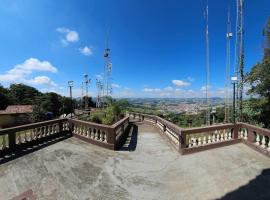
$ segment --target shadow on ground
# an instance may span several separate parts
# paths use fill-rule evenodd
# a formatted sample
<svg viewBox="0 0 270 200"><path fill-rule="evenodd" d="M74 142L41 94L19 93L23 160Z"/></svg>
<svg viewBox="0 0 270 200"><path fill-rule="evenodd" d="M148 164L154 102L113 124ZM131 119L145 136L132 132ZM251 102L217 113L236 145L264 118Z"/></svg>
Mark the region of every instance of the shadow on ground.
<svg viewBox="0 0 270 200"><path fill-rule="evenodd" d="M138 126L136 124L132 123L131 123L129 128L125 139L123 143L122 142L122 146L119 149L119 151L135 151L137 146L138 129Z"/></svg>
<svg viewBox="0 0 270 200"><path fill-rule="evenodd" d="M220 198L220 200L243 200L241 199L248 200L250 199L255 200L269 200L270 198L270 189L269 191L270 185L270 169L264 169L261 174L256 177L256 178L252 180L247 184L234 191L231 192L225 195L224 197Z"/></svg>
<svg viewBox="0 0 270 200"><path fill-rule="evenodd" d="M44 148L61 141L71 137L73 135L68 132L62 132L62 133L39 139L40 140L36 140L18 145L17 146L16 150L10 151L5 151L0 153L0 165L10 161L28 154Z"/></svg>

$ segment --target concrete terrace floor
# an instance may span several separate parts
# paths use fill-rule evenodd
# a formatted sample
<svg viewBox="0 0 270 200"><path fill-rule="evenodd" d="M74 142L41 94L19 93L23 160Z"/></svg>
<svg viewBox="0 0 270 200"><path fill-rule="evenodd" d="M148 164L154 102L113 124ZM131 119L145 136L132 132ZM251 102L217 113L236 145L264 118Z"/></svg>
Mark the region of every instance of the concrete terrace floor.
<svg viewBox="0 0 270 200"><path fill-rule="evenodd" d="M138 124L137 145L134 151L120 151L114 152L86 143L75 138L70 138L19 158L4 164L0 165L0 200L9 199L31 188L38 199L111 199L140 199L215 199L269 199L270 173L267 169L270 167L270 160L266 157L249 148L243 144L239 144L189 155L182 156L174 149L170 145L166 139L158 133L156 128L145 124ZM136 133L131 140L136 143Z"/></svg>

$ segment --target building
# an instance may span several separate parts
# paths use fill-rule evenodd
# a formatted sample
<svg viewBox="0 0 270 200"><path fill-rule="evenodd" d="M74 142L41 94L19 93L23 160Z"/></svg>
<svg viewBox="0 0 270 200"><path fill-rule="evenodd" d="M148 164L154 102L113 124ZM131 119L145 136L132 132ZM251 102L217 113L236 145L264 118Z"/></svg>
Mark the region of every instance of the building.
<svg viewBox="0 0 270 200"><path fill-rule="evenodd" d="M5 128L18 125L26 124L30 122L31 122L30 115L33 111L33 106L31 105L10 105L4 110L0 110L0 128Z"/></svg>

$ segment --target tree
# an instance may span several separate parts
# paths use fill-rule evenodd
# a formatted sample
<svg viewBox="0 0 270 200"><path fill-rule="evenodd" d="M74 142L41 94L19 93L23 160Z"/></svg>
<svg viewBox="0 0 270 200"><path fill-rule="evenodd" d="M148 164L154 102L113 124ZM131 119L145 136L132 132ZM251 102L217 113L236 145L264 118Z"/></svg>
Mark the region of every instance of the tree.
<svg viewBox="0 0 270 200"><path fill-rule="evenodd" d="M2 110L6 108L10 103L9 92L9 90L5 88L1 85L0 86L0 110Z"/></svg>
<svg viewBox="0 0 270 200"><path fill-rule="evenodd" d="M62 114L66 113L65 114L73 113L74 111L74 107L75 103L74 102L71 98L65 97L61 97L61 101L62 107L60 110L61 110L60 113Z"/></svg>
<svg viewBox="0 0 270 200"><path fill-rule="evenodd" d="M46 93L42 96L40 105L41 109L45 112L51 112L55 115L53 116L57 116L59 115L62 108L62 104L60 100L61 100L61 96L55 93L51 92L50 93Z"/></svg>
<svg viewBox="0 0 270 200"><path fill-rule="evenodd" d="M269 18L266 27L263 32L264 37L265 35L266 41L265 39L264 55L262 61L256 64L252 69L248 75L247 79L247 83L249 83L251 87L248 92L248 93L253 95L257 95L262 98L265 98L265 104L261 105L262 107L261 115L261 119L265 127L269 127L270 125L270 75L269 77L270 71L270 16Z"/></svg>
<svg viewBox="0 0 270 200"><path fill-rule="evenodd" d="M22 105L33 105L35 100L35 97L40 96L43 94L36 89L32 87L22 84L12 84L10 87L10 94L11 100L13 104Z"/></svg>

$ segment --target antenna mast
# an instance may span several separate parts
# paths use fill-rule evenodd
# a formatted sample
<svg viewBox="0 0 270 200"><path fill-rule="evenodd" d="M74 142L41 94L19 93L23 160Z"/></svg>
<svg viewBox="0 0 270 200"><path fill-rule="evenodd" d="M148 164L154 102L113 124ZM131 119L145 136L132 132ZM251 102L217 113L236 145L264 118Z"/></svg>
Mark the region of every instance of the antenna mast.
<svg viewBox="0 0 270 200"><path fill-rule="evenodd" d="M104 85L105 95L107 96L111 96L112 92L112 87L111 83L112 77L111 78L112 68L112 64L110 54L110 49L108 47L109 37L109 33L107 36L106 47L104 53L104 63L105 61L104 70Z"/></svg>
<svg viewBox="0 0 270 200"><path fill-rule="evenodd" d="M84 82L82 82L81 89L81 93L82 91L81 96L82 94L81 99L81 110L83 110L83 105L84 101L83 103L84 91Z"/></svg>
<svg viewBox="0 0 270 200"><path fill-rule="evenodd" d="M97 79L96 80L97 93L96 106L98 108L100 108L102 105L101 99L102 97L103 85L101 81Z"/></svg>
<svg viewBox="0 0 270 200"><path fill-rule="evenodd" d="M231 55L231 49L230 45L231 43L231 39L233 35L231 31L231 23L230 10L228 9L227 34L226 33L227 43L226 61L225 84L225 116L224 120L226 124L227 123L229 122L229 99L230 95L229 90L230 79L230 75Z"/></svg>
<svg viewBox="0 0 270 200"><path fill-rule="evenodd" d="M88 78L88 74L84 74L84 78L85 90L85 110L88 110L88 85L89 85L91 81L92 80Z"/></svg>
<svg viewBox="0 0 270 200"><path fill-rule="evenodd" d="M205 85L206 91L206 125L210 126L210 110L209 93L209 86L210 72L209 55L209 39L208 22L208 0L207 3L205 14L206 25L205 29L206 45L206 87Z"/></svg>
<svg viewBox="0 0 270 200"><path fill-rule="evenodd" d="M243 38L244 31L243 26L243 8L244 0L236 0L237 2L237 9L236 28L236 33L235 54L235 75L237 78L237 82L236 103L237 118L238 120L242 118L243 93L244 71L244 48L243 43L244 45Z"/></svg>

